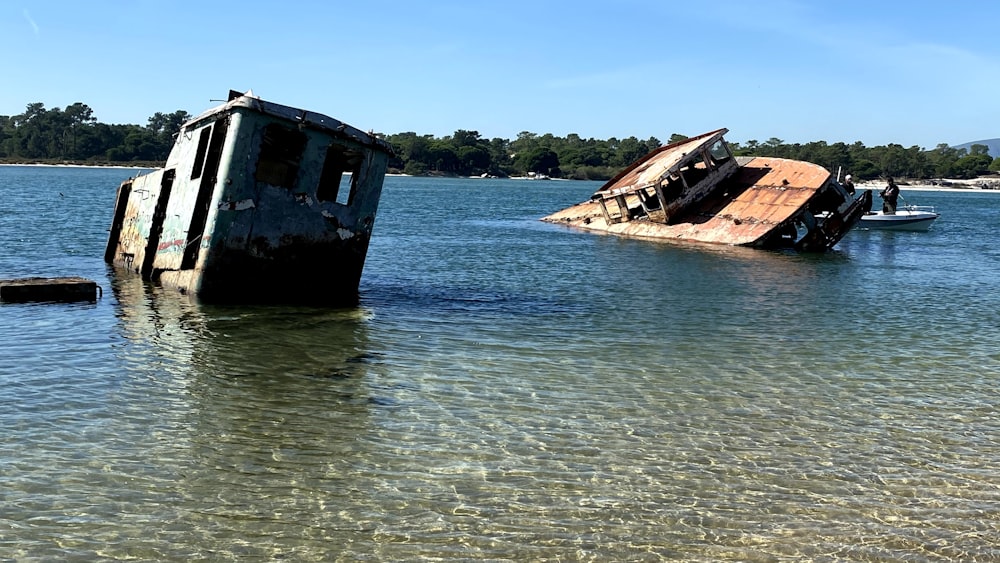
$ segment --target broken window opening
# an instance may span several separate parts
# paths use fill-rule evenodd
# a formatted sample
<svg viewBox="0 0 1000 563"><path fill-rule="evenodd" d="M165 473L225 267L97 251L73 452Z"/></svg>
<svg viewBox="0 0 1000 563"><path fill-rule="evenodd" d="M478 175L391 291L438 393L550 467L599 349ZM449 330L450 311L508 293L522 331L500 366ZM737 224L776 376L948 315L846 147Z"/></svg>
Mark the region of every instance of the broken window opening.
<svg viewBox="0 0 1000 563"><path fill-rule="evenodd" d="M642 205L646 211L657 210L661 207L659 198L654 188L651 193L647 187L638 191L639 198Z"/></svg>
<svg viewBox="0 0 1000 563"><path fill-rule="evenodd" d="M214 126L210 125L201 129L199 137L198 145L191 176L192 180L200 178L202 174L205 162L209 141L213 127Z"/></svg>
<svg viewBox="0 0 1000 563"><path fill-rule="evenodd" d="M256 181L289 189L294 187L298 175L299 167L307 140L306 135L297 130L274 123L265 127L261 144L260 154L257 162L256 175Z"/></svg>
<svg viewBox="0 0 1000 563"><path fill-rule="evenodd" d="M712 162L716 167L729 160L733 157L728 145L724 140L720 139L709 148L708 152L711 158Z"/></svg>
<svg viewBox="0 0 1000 563"><path fill-rule="evenodd" d="M606 223L609 224L619 223L623 222L625 214L622 209L616 197L612 196L602 197L598 200ZM614 209L609 209L612 202L614 205Z"/></svg>
<svg viewBox="0 0 1000 563"><path fill-rule="evenodd" d="M696 163L692 163L692 167L679 171L684 188L687 188L691 186L696 186L706 178L708 177L711 172L703 160Z"/></svg>
<svg viewBox="0 0 1000 563"><path fill-rule="evenodd" d="M661 190L664 198L668 201L670 201L680 197L686 187L681 176L675 177L677 178L672 177L662 184L661 185Z"/></svg>
<svg viewBox="0 0 1000 563"><path fill-rule="evenodd" d="M341 146L331 145L327 151L319 184L317 188L317 200L324 202L334 202L347 206L352 204L356 189L364 154L356 151L348 150Z"/></svg>

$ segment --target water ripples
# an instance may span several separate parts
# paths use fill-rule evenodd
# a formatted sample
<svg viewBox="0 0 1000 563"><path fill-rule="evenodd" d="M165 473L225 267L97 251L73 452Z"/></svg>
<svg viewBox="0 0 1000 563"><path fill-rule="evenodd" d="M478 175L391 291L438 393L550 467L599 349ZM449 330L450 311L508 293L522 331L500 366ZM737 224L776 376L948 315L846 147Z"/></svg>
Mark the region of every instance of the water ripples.
<svg viewBox="0 0 1000 563"><path fill-rule="evenodd" d="M101 258L104 232L88 219L111 209L98 202L85 214L45 211L70 228L22 224L23 241L0 252L0 273L83 274L99 280L107 295L95 304L0 306L0 404L5 432L0 441L0 477L6 496L0 515L0 552L14 560L60 559L523 560L988 560L1000 558L993 538L1000 536L997 399L998 355L991 336L997 322L996 251L983 243L977 204L958 195L933 203L946 212L939 229L919 238L862 232L851 233L832 255L815 256L668 245L575 233L533 219L587 196L593 187L570 183L519 183L389 179L363 283L361 307L349 310L271 307L209 307L105 269ZM89 186L96 203L117 183L102 173L68 179L42 174L36 190ZM0 211L0 230L11 239L10 214L27 206L8 195ZM51 238L59 252L45 253L39 241Z"/></svg>

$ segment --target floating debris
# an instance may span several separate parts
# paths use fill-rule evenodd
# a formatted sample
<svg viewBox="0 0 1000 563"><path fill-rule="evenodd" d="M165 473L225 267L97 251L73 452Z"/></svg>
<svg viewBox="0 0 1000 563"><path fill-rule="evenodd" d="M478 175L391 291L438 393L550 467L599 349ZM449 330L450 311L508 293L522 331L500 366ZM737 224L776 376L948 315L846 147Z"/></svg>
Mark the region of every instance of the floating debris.
<svg viewBox="0 0 1000 563"><path fill-rule="evenodd" d="M6 280L0 280L0 302L16 303L35 302L61 302L96 301L102 293L101 288L94 281L80 277L59 277L53 278L31 277Z"/></svg>

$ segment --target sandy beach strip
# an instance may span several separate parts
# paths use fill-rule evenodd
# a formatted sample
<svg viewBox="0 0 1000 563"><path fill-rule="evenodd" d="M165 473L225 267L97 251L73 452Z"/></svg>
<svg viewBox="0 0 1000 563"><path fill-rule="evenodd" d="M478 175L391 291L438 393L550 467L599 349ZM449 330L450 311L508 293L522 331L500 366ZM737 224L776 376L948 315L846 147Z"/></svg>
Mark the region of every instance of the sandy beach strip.
<svg viewBox="0 0 1000 563"><path fill-rule="evenodd" d="M992 178L988 180L981 179L965 180L936 180L924 182L908 182L901 180L897 182L901 191L927 191L950 192L972 192L995 193L1000 194L1000 184L996 179ZM855 184L856 191L871 190L876 194L886 187L886 182L862 182ZM983 187L992 185L997 187Z"/></svg>

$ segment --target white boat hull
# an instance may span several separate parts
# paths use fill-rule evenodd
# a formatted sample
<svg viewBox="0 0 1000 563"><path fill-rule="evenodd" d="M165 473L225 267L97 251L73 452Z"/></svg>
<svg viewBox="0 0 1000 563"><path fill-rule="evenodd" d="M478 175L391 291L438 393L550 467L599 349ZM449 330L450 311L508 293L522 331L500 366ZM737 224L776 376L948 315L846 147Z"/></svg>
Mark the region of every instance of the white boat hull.
<svg viewBox="0 0 1000 563"><path fill-rule="evenodd" d="M914 206L907 206L897 210L894 214L886 214L880 211L876 212L870 212L861 216L858 226L862 228L885 230L916 231L927 231L931 225L940 215L931 208Z"/></svg>

